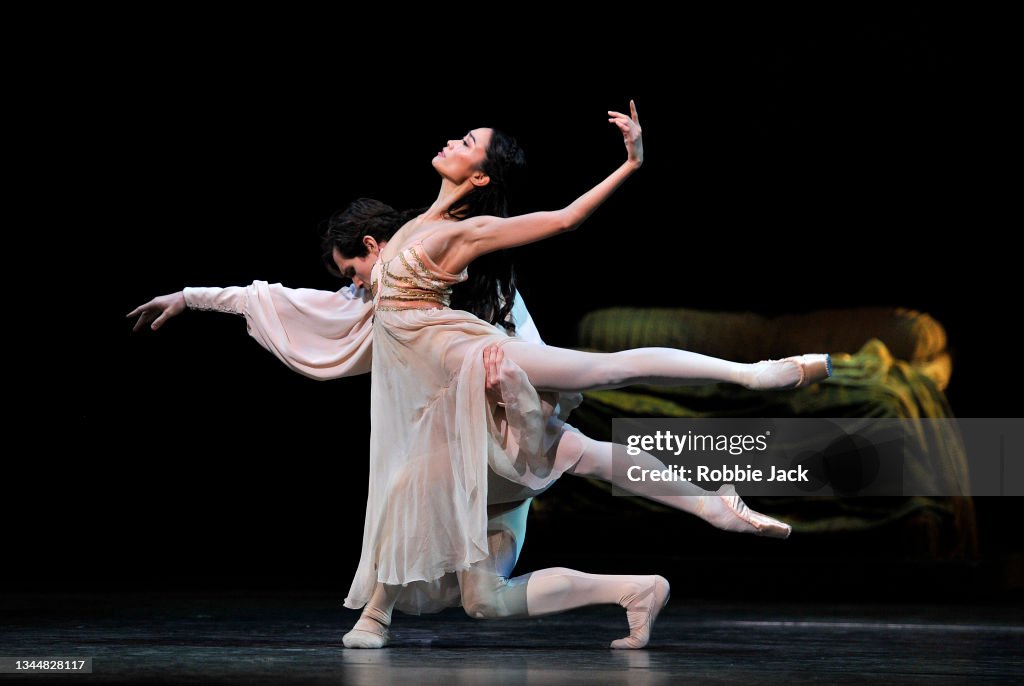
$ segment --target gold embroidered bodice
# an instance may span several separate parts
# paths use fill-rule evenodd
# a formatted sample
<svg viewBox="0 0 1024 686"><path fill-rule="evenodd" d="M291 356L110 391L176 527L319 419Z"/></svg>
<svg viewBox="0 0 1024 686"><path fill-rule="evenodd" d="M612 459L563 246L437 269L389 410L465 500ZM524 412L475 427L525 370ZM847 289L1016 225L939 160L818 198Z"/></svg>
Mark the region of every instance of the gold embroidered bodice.
<svg viewBox="0 0 1024 686"><path fill-rule="evenodd" d="M386 261L379 258L372 271L370 288L375 311L390 311L412 309L442 309L450 307L451 287L469 278L466 268L459 274L451 274L440 269L425 251L420 240Z"/></svg>

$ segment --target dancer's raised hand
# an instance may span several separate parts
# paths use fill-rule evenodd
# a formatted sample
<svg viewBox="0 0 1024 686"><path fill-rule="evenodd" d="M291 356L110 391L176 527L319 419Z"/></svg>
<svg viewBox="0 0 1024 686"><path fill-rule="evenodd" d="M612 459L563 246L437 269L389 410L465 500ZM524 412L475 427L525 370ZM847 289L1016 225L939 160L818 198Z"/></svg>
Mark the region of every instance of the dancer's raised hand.
<svg viewBox="0 0 1024 686"><path fill-rule="evenodd" d="M630 116L614 111L609 111L609 122L614 123L623 134L628 156L628 161L639 167L643 162L643 156L642 131L638 119L637 111L634 101L630 100Z"/></svg>
<svg viewBox="0 0 1024 686"><path fill-rule="evenodd" d="M127 318L131 318L138 315L138 319L133 327L133 332L139 331L142 327L151 322L150 328L157 331L168 319L181 313L187 308L183 292L179 291L175 293L159 296L136 308L132 312L128 313Z"/></svg>
<svg viewBox="0 0 1024 686"><path fill-rule="evenodd" d="M532 243L576 228L584 221L631 175L641 167L644 158L641 132L635 103L630 101L630 116L609 110L609 122L614 123L622 132L627 151L627 161L619 166L606 178L567 206L559 210L531 213L509 217L501 217L481 215L462 222L453 222L443 230L434 231L423 239L423 248L447 271L458 274L479 256L500 250Z"/></svg>

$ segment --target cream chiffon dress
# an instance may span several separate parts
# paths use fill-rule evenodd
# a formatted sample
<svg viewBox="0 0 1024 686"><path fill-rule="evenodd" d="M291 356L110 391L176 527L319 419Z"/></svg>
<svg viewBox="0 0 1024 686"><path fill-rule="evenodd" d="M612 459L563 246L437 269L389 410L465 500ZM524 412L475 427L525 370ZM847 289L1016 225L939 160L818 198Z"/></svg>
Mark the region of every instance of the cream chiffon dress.
<svg viewBox="0 0 1024 686"><path fill-rule="evenodd" d="M378 260L371 273L371 294L351 286L336 292L286 288L258 281L247 287L184 289L189 308L244 314L250 335L292 369L315 379L329 379L369 372L372 358L370 468L361 557L344 606L358 610L369 600L377 582L404 586L395 607L407 613L435 612L462 603L455 573L489 557L488 532L501 524L488 516L488 504L520 502L544 491L580 458L576 450L555 451L563 432L576 430L563 420L581 401L579 394L537 393L521 369L507 359L501 370L501 405L485 394L484 347L517 339L464 311L449 309L451 287L467 278L467 271L452 275L438 268L417 241L386 262ZM512 310L519 340L541 341L519 296Z"/></svg>

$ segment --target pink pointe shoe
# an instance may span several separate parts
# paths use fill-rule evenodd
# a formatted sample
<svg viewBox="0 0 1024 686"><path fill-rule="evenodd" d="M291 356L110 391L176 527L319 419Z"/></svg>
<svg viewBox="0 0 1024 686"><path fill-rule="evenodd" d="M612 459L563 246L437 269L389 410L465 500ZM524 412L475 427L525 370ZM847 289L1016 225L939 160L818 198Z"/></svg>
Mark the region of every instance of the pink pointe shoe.
<svg viewBox="0 0 1024 686"><path fill-rule="evenodd" d="M724 484L716 492L728 509L739 520L738 525L742 528L736 528L736 525L727 525L718 527L727 530L755 533L755 535L782 539L788 538L792 530L791 526L773 518L750 509L742 500L732 484Z"/></svg>
<svg viewBox="0 0 1024 686"><path fill-rule="evenodd" d="M833 371L830 354L805 354L805 355L789 357L781 360L767 360L756 363L752 372L750 381L745 386L753 390L781 390L802 388L830 377Z"/></svg>

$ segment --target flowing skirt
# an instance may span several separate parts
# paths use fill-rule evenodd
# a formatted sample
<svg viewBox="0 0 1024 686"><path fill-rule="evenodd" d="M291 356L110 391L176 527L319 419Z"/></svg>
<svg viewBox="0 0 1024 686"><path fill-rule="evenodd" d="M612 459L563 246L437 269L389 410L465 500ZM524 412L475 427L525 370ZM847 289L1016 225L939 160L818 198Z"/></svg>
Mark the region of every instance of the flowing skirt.
<svg viewBox="0 0 1024 686"><path fill-rule="evenodd" d="M404 587L395 607L407 613L435 612L461 603L455 573L488 556L487 504L522 500L545 491L580 455L555 455L560 435L573 428L563 421L582 399L579 394L537 393L520 367L506 359L501 371L502 406L486 396L483 351L489 345L515 340L467 312L447 309L377 311L374 316L369 484L361 559L344 606L358 610L368 601L378 581Z"/></svg>

